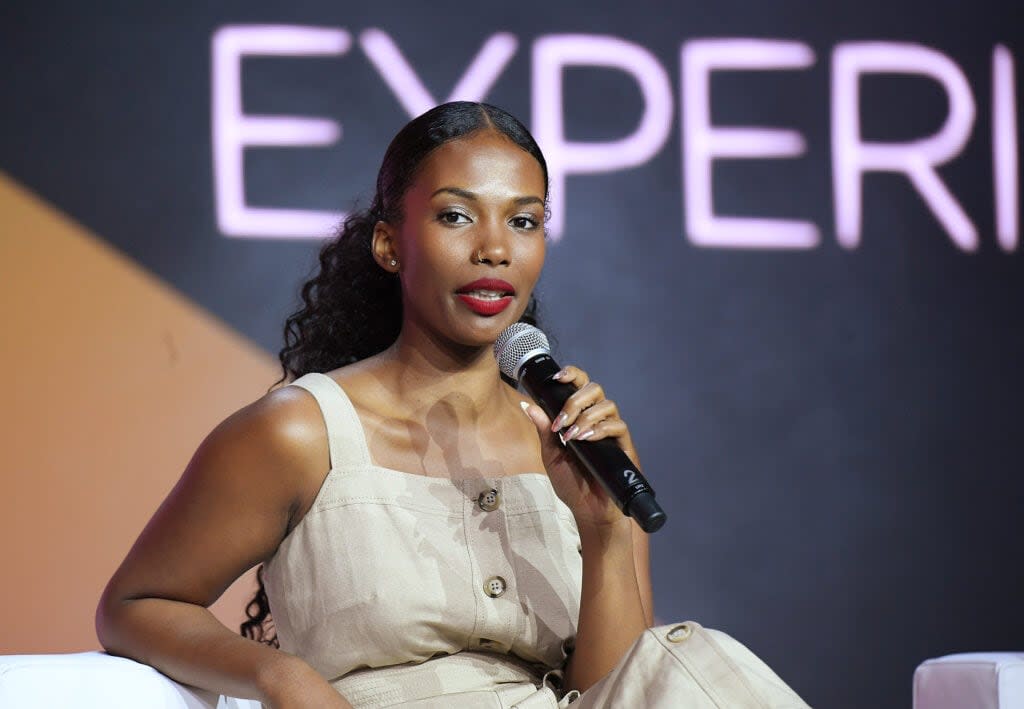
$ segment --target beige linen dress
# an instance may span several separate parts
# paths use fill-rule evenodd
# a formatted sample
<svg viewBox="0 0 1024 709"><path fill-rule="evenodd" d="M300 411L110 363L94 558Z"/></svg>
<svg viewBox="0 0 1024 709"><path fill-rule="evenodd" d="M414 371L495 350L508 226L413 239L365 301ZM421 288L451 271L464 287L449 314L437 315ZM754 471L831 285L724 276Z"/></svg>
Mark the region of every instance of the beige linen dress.
<svg viewBox="0 0 1024 709"><path fill-rule="evenodd" d="M265 564L265 587L281 649L304 659L356 707L410 706L419 709L486 707L593 707L628 706L733 707L806 707L770 669L733 639L693 623L652 629L645 632L612 672L581 695L575 691L562 695L558 682L578 622L582 569L580 541L571 510L557 497L544 471L493 478L452 479L428 477L373 465L359 417L342 388L326 374L310 373L289 384L310 391L322 410L328 434L331 467L311 508ZM774 697L735 679L752 672L778 690Z"/></svg>

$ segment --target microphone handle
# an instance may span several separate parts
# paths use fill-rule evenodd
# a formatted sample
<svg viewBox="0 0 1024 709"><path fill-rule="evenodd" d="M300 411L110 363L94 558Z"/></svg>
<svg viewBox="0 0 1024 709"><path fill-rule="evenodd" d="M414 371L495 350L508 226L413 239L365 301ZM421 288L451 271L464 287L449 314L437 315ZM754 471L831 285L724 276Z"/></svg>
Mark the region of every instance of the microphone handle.
<svg viewBox="0 0 1024 709"><path fill-rule="evenodd" d="M599 483L624 514L634 517L644 531L650 533L660 528L666 520L666 515L654 498L654 491L634 463L613 440L581 441L573 439L564 444ZM577 390L574 386L551 379L560 369L551 356L545 353L536 355L521 366L519 380L524 389L552 420L561 411L566 401Z"/></svg>

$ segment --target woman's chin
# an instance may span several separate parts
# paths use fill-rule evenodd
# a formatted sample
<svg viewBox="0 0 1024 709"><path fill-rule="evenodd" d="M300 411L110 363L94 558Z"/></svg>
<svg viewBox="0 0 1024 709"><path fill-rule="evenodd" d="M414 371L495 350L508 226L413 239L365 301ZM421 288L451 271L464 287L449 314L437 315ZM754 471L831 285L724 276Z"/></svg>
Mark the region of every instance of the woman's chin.
<svg viewBox="0 0 1024 709"><path fill-rule="evenodd" d="M491 318L489 322L468 328L460 327L457 332L453 332L453 339L461 345L472 348L492 348L494 343L505 329L513 322L505 318L500 320Z"/></svg>

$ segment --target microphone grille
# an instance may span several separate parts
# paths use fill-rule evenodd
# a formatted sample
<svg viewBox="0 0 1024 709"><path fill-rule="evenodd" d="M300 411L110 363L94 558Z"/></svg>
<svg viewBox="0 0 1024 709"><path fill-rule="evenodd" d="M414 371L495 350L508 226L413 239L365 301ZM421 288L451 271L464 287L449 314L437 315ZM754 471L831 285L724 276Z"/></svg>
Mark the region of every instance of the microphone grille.
<svg viewBox="0 0 1024 709"><path fill-rule="evenodd" d="M525 360L539 353L550 353L550 344L544 333L534 326L527 323L518 322L511 325L503 331L494 344L494 353L502 373L518 382L519 369Z"/></svg>

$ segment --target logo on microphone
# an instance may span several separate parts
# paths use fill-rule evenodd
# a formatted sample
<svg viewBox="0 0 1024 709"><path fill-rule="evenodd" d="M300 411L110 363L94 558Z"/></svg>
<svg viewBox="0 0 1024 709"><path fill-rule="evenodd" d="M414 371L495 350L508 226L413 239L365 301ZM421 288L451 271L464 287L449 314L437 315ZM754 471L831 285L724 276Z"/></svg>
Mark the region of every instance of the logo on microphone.
<svg viewBox="0 0 1024 709"><path fill-rule="evenodd" d="M636 472L630 469L623 470L623 476L628 486L636 485L639 482L638 477Z"/></svg>

